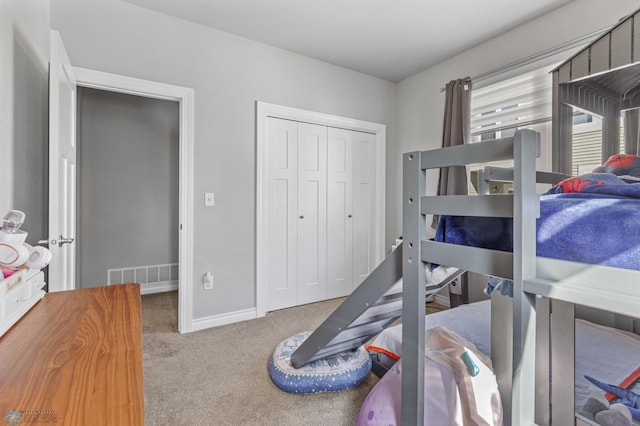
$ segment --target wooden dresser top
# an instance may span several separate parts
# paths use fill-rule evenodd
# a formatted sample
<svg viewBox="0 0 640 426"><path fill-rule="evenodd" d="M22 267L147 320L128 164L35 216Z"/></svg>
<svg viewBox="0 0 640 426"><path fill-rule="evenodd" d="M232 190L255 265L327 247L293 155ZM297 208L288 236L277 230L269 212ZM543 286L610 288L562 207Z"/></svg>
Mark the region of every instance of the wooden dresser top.
<svg viewBox="0 0 640 426"><path fill-rule="evenodd" d="M60 425L144 425L144 413L140 289L138 284L118 285L53 293L49 293L38 303L0 339L0 417L9 421L9 415L19 416L22 420L16 424L46 423Z"/></svg>

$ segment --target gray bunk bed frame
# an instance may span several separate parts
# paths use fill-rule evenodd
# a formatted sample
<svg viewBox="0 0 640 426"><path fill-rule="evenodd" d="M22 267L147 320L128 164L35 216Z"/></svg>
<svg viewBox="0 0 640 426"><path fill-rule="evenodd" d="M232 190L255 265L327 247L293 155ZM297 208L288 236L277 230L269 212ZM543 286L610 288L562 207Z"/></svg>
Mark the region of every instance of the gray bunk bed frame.
<svg viewBox="0 0 640 426"><path fill-rule="evenodd" d="M521 425L540 424L594 424L576 416L574 408L574 370L575 304L586 306L635 318L640 318L640 286L634 283L640 278L638 271L540 257L536 257L536 219L539 215L539 199L535 180L553 182L553 175L539 174L536 180L535 163L539 146L538 134L529 130L517 131L514 137L429 151L406 153L403 159L403 314L402 425L424 424L424 285L424 263L434 263L458 267L466 270L512 279L514 284L514 299L497 295L492 298L492 360L503 403L505 424ZM503 160L513 158L514 194L467 196L426 196L426 170ZM426 214L496 217L513 217L513 253L436 242L426 239ZM551 369L552 364L563 367Z"/></svg>
<svg viewBox="0 0 640 426"><path fill-rule="evenodd" d="M552 71L553 80L552 107L553 123L552 127L553 171L571 174L572 154L572 132L574 107L601 116L603 121L602 132L603 140L601 154L603 162L610 156L619 152L620 144L620 111L637 110L626 116L632 119L625 123L625 153L637 155L639 138L637 109L640 107L640 9L621 20L587 46L565 61Z"/></svg>
<svg viewBox="0 0 640 426"><path fill-rule="evenodd" d="M424 316L422 312L422 286L415 284L424 281L424 262L432 262L514 279L514 297L511 302L500 296L492 298L492 318L499 318L501 327L510 326L500 331L492 320L492 357L505 410L505 424L525 424L590 425L594 423L574 413L575 305L590 307L616 314L616 326L638 332L640 313L640 286L634 284L640 277L637 271L539 257L535 256L535 220L539 212L539 200L535 192L533 136L523 132L509 139L431 151L404 154L403 227L404 242L403 265L404 285L402 423L408 425L423 424ZM553 171L571 175L571 144L574 107L603 117L602 161L620 150L620 112L640 108L640 9L621 20L587 46L553 70L552 133L553 145ZM425 170L430 169L499 160L512 157L514 161L514 195L502 199L425 196ZM426 233L424 217L426 213L456 215L513 216L514 251L512 255L474 248L448 245L423 239ZM635 154L640 150L639 115L637 111L625 128L625 152Z"/></svg>
<svg viewBox="0 0 640 426"><path fill-rule="evenodd" d="M620 151L621 112L625 114L624 133L625 140L624 149L627 154L638 154L640 147L640 8L620 20L589 44L553 70L552 120L552 140L553 170L570 174L572 162L572 137L574 108L600 116L602 120L602 139L601 158L602 162ZM550 309L559 320L550 323L554 334L563 337L552 340L552 362L560 363L573 358L573 346L565 343L574 341L575 304L598 308L615 313L615 327L640 333L640 292L631 285L633 279L638 280L637 272L612 268L592 267L593 278L598 277L608 287L603 289L595 282L581 284L580 292L570 293L570 284L552 286L547 282L540 281L537 286L530 286L543 295L558 294L545 309ZM558 389L562 383L573 383L574 373L573 368L552 369L553 418L566 422L573 418L573 391L567 386ZM592 424L587 419L576 417L576 424ZM570 410L567 402L561 407L563 401L571 401ZM575 273L585 274L576 267Z"/></svg>
<svg viewBox="0 0 640 426"><path fill-rule="evenodd" d="M523 282L536 278L535 235L539 204L536 188L535 159L539 152L539 135L532 131L518 131L514 137L428 151L406 153L403 157L403 274L402 397L401 419L403 425L424 424L424 334L425 326L424 303L424 286L426 262L458 267L465 270L512 279L514 283L513 301L492 297L492 350L494 369L497 377L504 408L505 424L533 424L535 416L534 403L536 396L535 378L536 374L535 354L536 346L536 295L524 292ZM514 193L501 195L455 196L426 196L426 170L439 168L513 159L514 163L513 175ZM426 214L513 218L513 253L431 241L426 238Z"/></svg>

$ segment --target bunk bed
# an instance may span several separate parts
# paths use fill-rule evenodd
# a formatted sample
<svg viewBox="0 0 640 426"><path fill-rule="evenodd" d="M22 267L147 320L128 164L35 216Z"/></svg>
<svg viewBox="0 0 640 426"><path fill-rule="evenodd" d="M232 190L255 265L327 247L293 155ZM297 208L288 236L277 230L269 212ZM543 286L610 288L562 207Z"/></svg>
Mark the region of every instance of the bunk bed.
<svg viewBox="0 0 640 426"><path fill-rule="evenodd" d="M469 270L513 279L513 298L511 303L497 302L501 298L492 298L491 314L493 331L491 335L493 361L505 410L505 424L550 424L552 415L554 424L565 425L583 422L574 413L575 304L619 314L620 323L635 324L636 332L640 313L640 287L634 284L640 276L635 270L541 257L536 257L536 218L539 213L539 201L535 191L534 168L535 144L525 141L533 137L522 133L511 139L425 152L404 154L403 225L404 247L402 264L404 285L402 347L403 360L402 385L402 424L423 423L424 315L424 263L433 263L457 266ZM553 70L553 170L571 175L571 133L574 108L595 113L603 118L602 161L619 151L620 112L640 108L640 23L640 9L620 21L589 45ZM484 197L427 197L425 190L427 169L493 161L512 157L514 161L514 194L495 201ZM513 252L509 253L426 240L425 214L464 216L470 213L477 216L513 216ZM636 155L639 139L637 113L626 113L625 151ZM509 326L508 330L497 330L496 323Z"/></svg>
<svg viewBox="0 0 640 426"><path fill-rule="evenodd" d="M620 20L607 31L587 46L569 58L552 71L553 81L552 122L553 169L571 174L572 154L572 128L574 112L579 111L595 114L602 117L602 161L618 153L621 147L620 138L624 134L624 153L637 155L640 142L639 124L640 90L640 8ZM554 311L565 317L566 321L559 322L554 333L566 336L567 340L573 340L574 331L572 319L575 315L574 303L598 307L616 314L616 326L640 333L640 296L638 290L632 287L634 276L627 276L628 271L618 270L605 271L600 273L601 283L607 283L606 290L594 283L589 285L588 291L578 292L579 287L572 292L567 287L540 283L531 289L542 295L559 294L552 302ZM563 381L574 376L573 368L558 372L552 370L553 400L558 406L561 400L574 395L565 387L557 390ZM573 356L574 348L554 339L552 356L561 360ZM566 411L556 416L561 419L571 419L573 413Z"/></svg>
<svg viewBox="0 0 640 426"><path fill-rule="evenodd" d="M430 151L404 154L403 225L403 265L402 392L401 411L402 425L424 424L424 284L424 264L429 263L454 266L467 270L510 279L513 283L513 299L492 298L491 316L492 330L491 336L492 358L503 404L505 424L550 424L552 415L554 424L566 425L575 423L574 398L574 303L634 317L640 316L640 290L634 283L640 275L634 270L536 256L536 219L541 211L535 183L535 160L538 142L535 132L524 130L510 138ZM425 196L426 173L429 169L504 160L510 158L514 160L514 193L509 195L453 196ZM491 218L513 217L513 252L432 241L426 238L426 214ZM553 322L550 314L553 308Z"/></svg>

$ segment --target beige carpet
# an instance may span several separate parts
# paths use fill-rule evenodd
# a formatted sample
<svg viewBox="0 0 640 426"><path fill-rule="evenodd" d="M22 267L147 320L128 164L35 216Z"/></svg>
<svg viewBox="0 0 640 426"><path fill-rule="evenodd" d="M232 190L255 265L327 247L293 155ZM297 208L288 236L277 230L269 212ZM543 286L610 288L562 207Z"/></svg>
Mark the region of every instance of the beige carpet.
<svg viewBox="0 0 640 426"><path fill-rule="evenodd" d="M343 392L308 395L296 395L282 392L272 383L267 370L267 364L275 345L285 338L302 331L315 329L338 305L343 299L337 299L273 312L262 318L187 334L177 333L177 292L142 296L143 356L145 407L145 422L146 426L187 425L191 426L202 425L353 425L358 415L360 405L378 378L371 373L358 387ZM435 305L427 311L436 311L443 308Z"/></svg>

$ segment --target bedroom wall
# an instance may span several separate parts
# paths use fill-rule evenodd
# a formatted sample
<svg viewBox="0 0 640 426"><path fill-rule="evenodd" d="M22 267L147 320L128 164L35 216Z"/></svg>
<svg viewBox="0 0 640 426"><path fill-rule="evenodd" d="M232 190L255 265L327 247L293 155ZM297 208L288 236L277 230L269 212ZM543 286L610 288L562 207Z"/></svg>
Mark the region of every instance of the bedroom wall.
<svg viewBox="0 0 640 426"><path fill-rule="evenodd" d="M423 71L398 83L397 110L397 142L389 153L387 168L387 237L401 233L401 183L402 152L432 149L441 147L444 94L440 90L450 80L469 76L473 77L494 71L507 65L615 24L620 18L633 12L639 7L636 0L620 0L613 2L604 2L597 0L583 0L573 2L565 6L509 32L477 46L438 65ZM435 194L437 175L429 187L429 192ZM555 58L560 61L570 56L572 51ZM476 291L474 297L481 297Z"/></svg>
<svg viewBox="0 0 640 426"><path fill-rule="evenodd" d="M47 191L48 95L49 28L50 9L48 0L1 0L0 5L0 219L10 209L23 210L27 215L24 227L29 233L28 241L33 242L46 237L47 225Z"/></svg>
<svg viewBox="0 0 640 426"><path fill-rule="evenodd" d="M194 272L194 318L202 318L255 307L255 100L263 101L385 124L387 128L387 147L394 145L396 84L151 11L117 0L58 0L52 3L52 27L61 33L72 63L76 66L195 88L195 116L194 225L195 229ZM203 291L202 275L210 270L215 277L214 290ZM202 199L205 191L215 193L216 207L204 208Z"/></svg>

